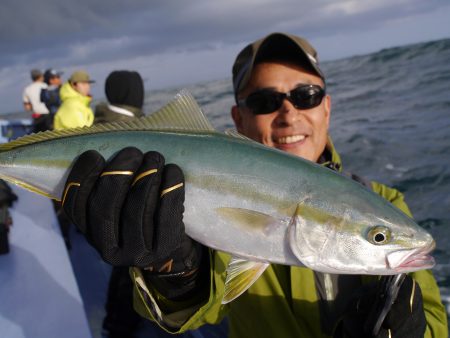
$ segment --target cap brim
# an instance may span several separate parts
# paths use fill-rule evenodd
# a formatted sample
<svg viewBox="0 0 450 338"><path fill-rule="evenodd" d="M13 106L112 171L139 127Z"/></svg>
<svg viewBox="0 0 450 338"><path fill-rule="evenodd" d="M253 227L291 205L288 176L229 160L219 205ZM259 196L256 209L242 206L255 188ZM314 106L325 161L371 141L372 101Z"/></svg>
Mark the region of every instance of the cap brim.
<svg viewBox="0 0 450 338"><path fill-rule="evenodd" d="M89 83L91 84L97 82L94 80L87 80L89 81L81 80L77 80L69 79L68 82L73 83L83 82L84 83Z"/></svg>

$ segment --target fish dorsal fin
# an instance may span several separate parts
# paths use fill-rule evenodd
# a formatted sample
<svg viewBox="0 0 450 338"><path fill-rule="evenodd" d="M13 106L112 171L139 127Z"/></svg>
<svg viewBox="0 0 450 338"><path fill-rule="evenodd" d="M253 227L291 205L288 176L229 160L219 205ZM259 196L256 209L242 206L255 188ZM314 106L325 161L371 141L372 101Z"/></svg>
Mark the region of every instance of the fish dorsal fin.
<svg viewBox="0 0 450 338"><path fill-rule="evenodd" d="M238 139L242 139L247 141L254 142L260 144L260 143L255 141L240 133L237 130L233 129L227 129L223 132L227 135Z"/></svg>
<svg viewBox="0 0 450 338"><path fill-rule="evenodd" d="M227 268L227 274L225 284L224 295L222 301L222 305L230 302L238 297L250 287L261 275L269 265L270 263L249 261L238 257L232 257L232 258Z"/></svg>
<svg viewBox="0 0 450 338"><path fill-rule="evenodd" d="M182 89L171 101L159 110L148 116L140 118L94 125L90 127L67 129L41 132L25 136L4 144L0 145L0 152L10 150L22 146L54 139L81 135L115 131L135 131L139 130L176 131L182 131L187 132L191 131L202 132L213 132L215 130L203 114L199 106L193 97L186 89Z"/></svg>
<svg viewBox="0 0 450 338"><path fill-rule="evenodd" d="M183 89L175 96L176 97L162 108L142 120L144 120L149 129L168 130L197 131L203 132L208 131L210 132L215 130L206 118L198 104L194 98L186 89Z"/></svg>

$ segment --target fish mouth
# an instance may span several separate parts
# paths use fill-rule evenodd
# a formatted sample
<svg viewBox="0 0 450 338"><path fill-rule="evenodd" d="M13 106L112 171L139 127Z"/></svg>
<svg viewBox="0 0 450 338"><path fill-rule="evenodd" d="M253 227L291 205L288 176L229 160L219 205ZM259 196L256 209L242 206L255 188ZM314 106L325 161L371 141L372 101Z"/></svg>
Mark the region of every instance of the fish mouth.
<svg viewBox="0 0 450 338"><path fill-rule="evenodd" d="M431 243L424 247L412 250L401 250L393 252L387 255L387 262L390 268L394 270L399 273L411 272L424 269L431 269L435 264L435 259L429 254L434 250L436 245L434 239Z"/></svg>

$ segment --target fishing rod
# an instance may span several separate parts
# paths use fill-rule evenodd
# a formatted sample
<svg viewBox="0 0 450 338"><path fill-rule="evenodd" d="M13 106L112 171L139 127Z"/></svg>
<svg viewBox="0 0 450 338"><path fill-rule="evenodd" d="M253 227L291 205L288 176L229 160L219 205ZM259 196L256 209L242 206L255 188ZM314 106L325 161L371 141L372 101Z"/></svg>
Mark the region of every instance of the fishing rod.
<svg viewBox="0 0 450 338"><path fill-rule="evenodd" d="M381 277L376 298L369 315L364 325L364 331L371 334L373 337L377 336L381 328L383 322L390 310L397 297L402 284L405 280L406 274L399 274L397 275L385 276Z"/></svg>

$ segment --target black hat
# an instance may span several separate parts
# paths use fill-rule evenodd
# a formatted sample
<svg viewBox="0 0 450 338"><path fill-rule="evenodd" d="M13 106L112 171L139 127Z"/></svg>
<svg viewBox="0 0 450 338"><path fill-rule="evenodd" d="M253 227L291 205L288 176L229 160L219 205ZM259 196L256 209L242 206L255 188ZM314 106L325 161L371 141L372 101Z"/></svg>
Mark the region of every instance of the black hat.
<svg viewBox="0 0 450 338"><path fill-rule="evenodd" d="M110 73L107 78L105 84L105 93L109 102L114 105L126 105L141 109L142 109L144 101L144 86L143 81L139 73L135 71L118 70Z"/></svg>
<svg viewBox="0 0 450 338"><path fill-rule="evenodd" d="M60 77L63 73L62 71L58 71L54 69L50 68L51 69L47 69L44 74L44 80L48 85L50 80L50 79L56 77Z"/></svg>

